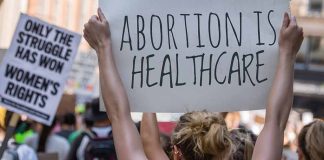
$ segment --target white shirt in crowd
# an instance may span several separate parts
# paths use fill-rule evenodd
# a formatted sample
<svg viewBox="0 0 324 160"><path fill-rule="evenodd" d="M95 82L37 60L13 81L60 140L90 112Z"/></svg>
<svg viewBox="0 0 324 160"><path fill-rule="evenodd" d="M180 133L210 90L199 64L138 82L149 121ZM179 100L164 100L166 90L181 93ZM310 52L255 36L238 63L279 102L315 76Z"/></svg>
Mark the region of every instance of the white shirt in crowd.
<svg viewBox="0 0 324 160"><path fill-rule="evenodd" d="M16 159L12 153L9 153L9 150L12 149L17 155L19 160L38 160L36 153L32 148L25 144L18 145L13 144L14 140L12 139L10 139L8 143L8 148L4 153L1 159L2 160L11 160ZM1 145L1 141L0 143ZM17 149L14 149L15 148Z"/></svg>
<svg viewBox="0 0 324 160"><path fill-rule="evenodd" d="M54 134L52 134L48 137L45 149L46 154L47 153L58 153L59 160L65 160L69 152L70 146L67 140L62 137L59 136ZM38 146L39 136L39 134L36 134L26 139L25 143L34 149L37 150Z"/></svg>

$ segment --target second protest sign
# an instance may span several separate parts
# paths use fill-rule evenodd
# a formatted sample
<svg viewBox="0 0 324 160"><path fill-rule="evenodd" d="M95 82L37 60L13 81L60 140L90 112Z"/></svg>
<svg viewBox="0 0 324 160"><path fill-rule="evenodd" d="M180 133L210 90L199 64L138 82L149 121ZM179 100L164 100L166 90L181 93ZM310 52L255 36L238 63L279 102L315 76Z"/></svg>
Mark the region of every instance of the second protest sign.
<svg viewBox="0 0 324 160"><path fill-rule="evenodd" d="M38 19L22 14L21 14L12 42L3 60L0 70L0 104L12 111L17 113L24 114L37 121L49 125L52 121L55 115L57 107L63 93L66 80L77 52L81 37L80 35L55 26Z"/></svg>

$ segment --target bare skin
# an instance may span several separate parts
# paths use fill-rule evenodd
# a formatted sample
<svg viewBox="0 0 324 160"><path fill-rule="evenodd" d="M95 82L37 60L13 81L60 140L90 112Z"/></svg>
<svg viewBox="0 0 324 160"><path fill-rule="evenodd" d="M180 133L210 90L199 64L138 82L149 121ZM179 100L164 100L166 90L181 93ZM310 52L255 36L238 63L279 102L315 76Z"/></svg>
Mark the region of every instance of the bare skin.
<svg viewBox="0 0 324 160"><path fill-rule="evenodd" d="M284 132L293 102L293 90L294 70L294 66L296 55L300 47L303 40L303 31L301 27L298 27L295 17L289 18L288 14L285 12L284 19L280 33L279 46L279 60L275 77L270 93L268 100L268 104L266 110L266 118L264 127L262 131L257 140L252 159L255 160L263 159L264 160L280 160L282 155L283 143Z"/></svg>
<svg viewBox="0 0 324 160"><path fill-rule="evenodd" d="M141 124L141 131L140 136L141 134L142 141L144 148L145 153L148 159L153 160L169 160L168 156L166 154L161 146L160 139L159 129L158 128L156 114L154 113L143 113Z"/></svg>
<svg viewBox="0 0 324 160"><path fill-rule="evenodd" d="M141 160L147 159L144 153L143 147L140 136L131 118L130 111L129 103L127 98L127 94L125 90L117 70L114 60L112 52L110 34L109 26L108 22L100 9L98 9L98 16L92 16L88 23L84 25L84 37L88 42L91 47L95 49L98 57L100 73L100 83L102 90L103 98L105 105L106 110L112 124L115 146L117 154L119 160L126 160L135 159Z"/></svg>
<svg viewBox="0 0 324 160"><path fill-rule="evenodd" d="M167 159L158 139L157 133L156 122L144 123L150 126L142 126L144 132L153 134L150 140L144 140L144 148L139 134L130 116L130 109L127 95L117 70L114 60L111 45L110 31L108 22L104 16L100 9L98 9L98 16L93 16L84 27L84 36L92 48L96 50L99 59L100 79L103 97L106 109L111 121L113 130L115 145L119 160L138 159ZM274 82L272 86L266 110L266 120L265 125L257 141L253 155L253 160L273 160L280 159L282 154L283 134L291 108L293 99L293 77L295 57L303 40L303 33L302 28L298 27L295 18L290 19L287 13L285 13L283 24L280 32L279 49L280 55ZM148 151L151 146L154 151ZM146 137L145 134L141 137Z"/></svg>

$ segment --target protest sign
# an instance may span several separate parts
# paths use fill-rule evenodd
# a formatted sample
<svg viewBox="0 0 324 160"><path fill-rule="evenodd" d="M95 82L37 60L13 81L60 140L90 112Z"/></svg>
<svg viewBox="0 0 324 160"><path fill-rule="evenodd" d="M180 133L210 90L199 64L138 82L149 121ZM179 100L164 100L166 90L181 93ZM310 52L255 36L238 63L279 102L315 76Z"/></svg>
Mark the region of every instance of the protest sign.
<svg viewBox="0 0 324 160"><path fill-rule="evenodd" d="M80 52L76 57L70 74L69 75L66 87L64 88L69 92L70 92L74 93L78 95L82 95L91 96L98 95L100 94L96 93L96 88L99 84L98 83L99 79L98 66L98 62L96 54L92 52Z"/></svg>
<svg viewBox="0 0 324 160"><path fill-rule="evenodd" d="M159 112L182 112L193 110L225 111L248 110L265 108L268 94L275 72L278 56L278 37L284 12L289 9L289 1L275 0L165 0L123 0L100 0L99 4L107 18L110 26L113 50L118 70L121 76L123 83L127 90L132 111Z"/></svg>
<svg viewBox="0 0 324 160"><path fill-rule="evenodd" d="M80 42L81 36L77 34L47 23L39 19L28 16L22 13L21 15L15 31L12 42L2 62L0 70L0 105L1 105L12 111L20 114L24 114L37 121L48 125L51 124L56 112L57 107L63 93L66 80L77 52L78 46Z"/></svg>

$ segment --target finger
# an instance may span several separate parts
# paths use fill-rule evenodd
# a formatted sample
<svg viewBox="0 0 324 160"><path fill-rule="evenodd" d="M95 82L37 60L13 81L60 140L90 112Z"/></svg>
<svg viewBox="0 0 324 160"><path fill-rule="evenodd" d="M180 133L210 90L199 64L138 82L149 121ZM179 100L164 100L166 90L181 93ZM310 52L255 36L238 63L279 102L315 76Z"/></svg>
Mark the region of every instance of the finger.
<svg viewBox="0 0 324 160"><path fill-rule="evenodd" d="M84 26L83 33L89 35L89 24L85 24Z"/></svg>
<svg viewBox="0 0 324 160"><path fill-rule="evenodd" d="M302 30L300 31L301 33L300 32L301 36L302 42L304 38L304 33L303 28L299 28Z"/></svg>
<svg viewBox="0 0 324 160"><path fill-rule="evenodd" d="M87 30L85 28L83 31L83 35L86 35L87 34Z"/></svg>
<svg viewBox="0 0 324 160"><path fill-rule="evenodd" d="M84 32L84 36L85 34L88 38L91 34L86 30Z"/></svg>
<svg viewBox="0 0 324 160"><path fill-rule="evenodd" d="M84 24L84 29L88 28L89 24L87 23Z"/></svg>
<svg viewBox="0 0 324 160"><path fill-rule="evenodd" d="M85 33L83 36L84 38L87 42L88 43L89 43L89 39L87 35Z"/></svg>
<svg viewBox="0 0 324 160"><path fill-rule="evenodd" d="M84 32L83 37L87 40L88 40L88 36L86 32Z"/></svg>
<svg viewBox="0 0 324 160"><path fill-rule="evenodd" d="M303 34L303 28L302 27L298 27L298 29L297 29L299 34Z"/></svg>
<svg viewBox="0 0 324 160"><path fill-rule="evenodd" d="M101 8L98 8L98 12L99 20L102 22L107 21L105 16L102 11Z"/></svg>
<svg viewBox="0 0 324 160"><path fill-rule="evenodd" d="M84 30L84 36L85 34L88 38L90 34L91 35L88 30Z"/></svg>
<svg viewBox="0 0 324 160"><path fill-rule="evenodd" d="M289 16L287 12L285 12L284 15L283 23L282 24L282 28L287 28L289 25L290 21Z"/></svg>
<svg viewBox="0 0 324 160"><path fill-rule="evenodd" d="M87 29L83 29L83 35L85 35L87 31L85 30Z"/></svg>
<svg viewBox="0 0 324 160"><path fill-rule="evenodd" d="M84 39L85 37L88 41L89 40L89 36L90 34L86 31L88 30L84 30Z"/></svg>
<svg viewBox="0 0 324 160"><path fill-rule="evenodd" d="M93 48L94 48L93 44L94 44L93 40L90 38L89 37L87 34L84 34L84 37L88 44Z"/></svg>
<svg viewBox="0 0 324 160"><path fill-rule="evenodd" d="M94 20L99 20L98 16L94 15L90 18Z"/></svg>
<svg viewBox="0 0 324 160"><path fill-rule="evenodd" d="M95 22L99 20L97 16L96 15L92 15L94 16L90 16L92 17L90 18L88 23Z"/></svg>
<svg viewBox="0 0 324 160"><path fill-rule="evenodd" d="M292 16L291 19L289 26L297 26L297 21L295 16Z"/></svg>

